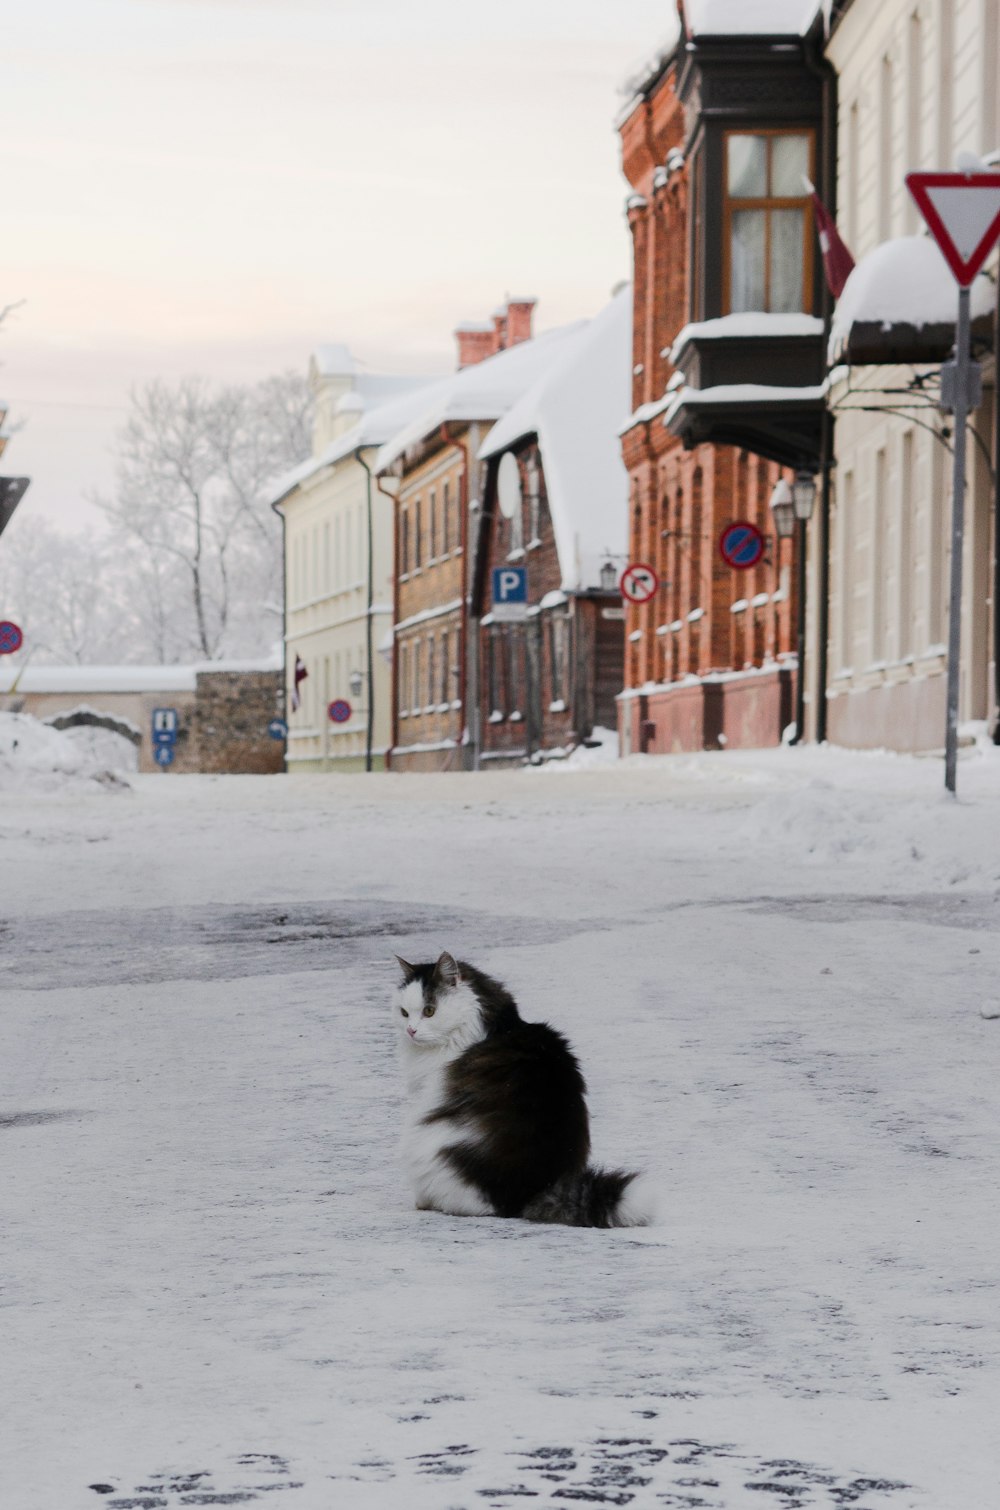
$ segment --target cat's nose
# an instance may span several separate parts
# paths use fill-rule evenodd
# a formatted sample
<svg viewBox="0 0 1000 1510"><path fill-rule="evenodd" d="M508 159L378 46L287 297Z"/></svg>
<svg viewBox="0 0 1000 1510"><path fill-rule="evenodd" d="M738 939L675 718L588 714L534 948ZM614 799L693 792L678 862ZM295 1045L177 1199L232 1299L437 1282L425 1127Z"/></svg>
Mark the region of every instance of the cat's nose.
<svg viewBox="0 0 1000 1510"><path fill-rule="evenodd" d="M413 1038L416 1036L417 1030L413 1025L407 1027L407 1032L410 1037Z"/></svg>

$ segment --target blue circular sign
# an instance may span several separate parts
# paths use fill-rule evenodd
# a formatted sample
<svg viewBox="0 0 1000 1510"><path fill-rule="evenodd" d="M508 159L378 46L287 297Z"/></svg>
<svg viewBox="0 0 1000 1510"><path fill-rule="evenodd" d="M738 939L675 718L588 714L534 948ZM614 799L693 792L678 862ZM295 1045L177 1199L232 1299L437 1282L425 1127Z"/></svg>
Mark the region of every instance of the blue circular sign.
<svg viewBox="0 0 1000 1510"><path fill-rule="evenodd" d="M275 740L283 740L287 737L288 729L286 721L280 718L275 718L268 724L268 732L270 737Z"/></svg>
<svg viewBox="0 0 1000 1510"><path fill-rule="evenodd" d="M19 626L13 621L0 621L0 655L16 653L21 647L23 643L23 634Z"/></svg>
<svg viewBox="0 0 1000 1510"><path fill-rule="evenodd" d="M329 704L328 714L331 721L337 724L345 723L352 717L352 708L350 703L343 699L337 699Z"/></svg>
<svg viewBox="0 0 1000 1510"><path fill-rule="evenodd" d="M719 542L720 553L726 564L735 569L748 569L758 564L764 554L765 540L760 530L750 521L738 520L729 524L722 532Z"/></svg>

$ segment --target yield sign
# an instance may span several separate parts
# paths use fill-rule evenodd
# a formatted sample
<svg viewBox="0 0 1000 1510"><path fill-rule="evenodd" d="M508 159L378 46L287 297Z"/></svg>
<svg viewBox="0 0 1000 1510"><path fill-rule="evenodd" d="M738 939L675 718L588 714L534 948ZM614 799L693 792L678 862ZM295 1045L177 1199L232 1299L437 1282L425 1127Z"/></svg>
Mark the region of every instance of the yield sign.
<svg viewBox="0 0 1000 1510"><path fill-rule="evenodd" d="M970 285L1000 236L1000 172L914 172L906 176L907 186L958 283L964 287Z"/></svg>

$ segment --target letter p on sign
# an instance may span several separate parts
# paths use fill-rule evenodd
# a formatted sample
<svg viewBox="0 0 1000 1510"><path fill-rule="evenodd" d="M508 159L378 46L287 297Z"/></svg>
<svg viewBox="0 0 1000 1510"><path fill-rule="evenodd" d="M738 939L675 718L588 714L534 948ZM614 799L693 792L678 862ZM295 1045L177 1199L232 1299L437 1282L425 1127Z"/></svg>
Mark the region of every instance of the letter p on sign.
<svg viewBox="0 0 1000 1510"><path fill-rule="evenodd" d="M527 570L523 567L495 567L492 571L492 585L493 613L495 618L519 618L525 615L527 608Z"/></svg>

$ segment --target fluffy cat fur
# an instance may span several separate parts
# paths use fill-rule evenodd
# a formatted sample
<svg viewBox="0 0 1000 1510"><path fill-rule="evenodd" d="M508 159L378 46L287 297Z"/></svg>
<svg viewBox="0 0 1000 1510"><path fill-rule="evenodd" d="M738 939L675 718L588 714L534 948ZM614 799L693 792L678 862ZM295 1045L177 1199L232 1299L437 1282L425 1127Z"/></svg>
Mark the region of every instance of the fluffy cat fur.
<svg viewBox="0 0 1000 1510"><path fill-rule="evenodd" d="M636 1174L588 1166L590 1143L585 1081L567 1041L547 1024L523 1022L514 999L501 983L445 952L436 962L413 965L397 957L404 976L392 1002L407 1090L402 1152L418 1208L456 1215L515 1217L533 1221L588 1227L646 1226L653 1218L651 1203Z"/></svg>

